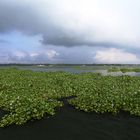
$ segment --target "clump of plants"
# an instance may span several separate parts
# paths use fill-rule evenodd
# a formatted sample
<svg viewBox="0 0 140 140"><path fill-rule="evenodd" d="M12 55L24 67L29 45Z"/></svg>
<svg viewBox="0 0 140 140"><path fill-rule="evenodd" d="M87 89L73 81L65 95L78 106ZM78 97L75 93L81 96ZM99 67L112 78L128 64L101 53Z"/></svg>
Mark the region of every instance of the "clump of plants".
<svg viewBox="0 0 140 140"><path fill-rule="evenodd" d="M108 72L116 72L120 71L120 68L115 67L111 67L113 68L108 69Z"/></svg>
<svg viewBox="0 0 140 140"><path fill-rule="evenodd" d="M82 110L86 112L93 112L102 113L109 112L113 114L117 114L121 110L127 111L134 115L140 116L140 77L122 76L103 76L97 73L89 73L73 74L62 72L35 72L27 70L7 69L0 70L0 109L6 112L5 116L2 117L0 121L0 127L3 127L14 124L20 125L32 120L40 119L47 115L55 115L57 108L63 107L63 102L59 99L72 96L76 98L68 100L69 104L77 109Z"/></svg>
<svg viewBox="0 0 140 140"><path fill-rule="evenodd" d="M123 68L119 70L124 73L129 72L140 72L140 68Z"/></svg>
<svg viewBox="0 0 140 140"><path fill-rule="evenodd" d="M122 73L131 72L140 72L140 68L120 68L115 67L108 69L108 72L117 72L121 71Z"/></svg>

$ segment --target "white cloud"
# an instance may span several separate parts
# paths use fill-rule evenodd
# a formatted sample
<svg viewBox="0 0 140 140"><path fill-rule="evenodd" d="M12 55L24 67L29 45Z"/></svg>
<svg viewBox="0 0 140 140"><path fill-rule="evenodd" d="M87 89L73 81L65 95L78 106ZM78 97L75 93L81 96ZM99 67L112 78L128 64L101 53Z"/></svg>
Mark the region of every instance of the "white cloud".
<svg viewBox="0 0 140 140"><path fill-rule="evenodd" d="M29 54L31 55L29 56L33 57L37 57L39 54L37 52L33 52Z"/></svg>
<svg viewBox="0 0 140 140"><path fill-rule="evenodd" d="M49 59L53 59L54 57L59 56L59 53L54 50L47 50L45 54L46 54Z"/></svg>
<svg viewBox="0 0 140 140"><path fill-rule="evenodd" d="M77 38L77 40L93 43L96 42L109 42L116 43L124 45L133 45L138 47L140 45L139 40L140 34L140 30L138 30L140 22L140 17L138 13L140 12L140 4L139 0L124 0L122 3L122 0L105 0L107 1L101 0L51 0L47 1L41 0L43 1L39 4L38 3L36 8L37 8L39 12L43 17L42 18L47 21L49 16L49 19L53 26L57 29L60 34L55 35L57 32L52 33L48 33L48 37L59 39L64 37L69 39L73 38ZM47 12L48 17L44 18L46 17L42 14ZM41 8L41 10L40 10L38 4Z"/></svg>
<svg viewBox="0 0 140 140"><path fill-rule="evenodd" d="M140 63L140 59L134 54L127 52L126 52L123 50L122 49L110 48L111 49L102 50L98 50L95 55L94 58L96 62L101 63L109 63L113 64L114 63L118 63L123 64L121 63L128 64L132 64L130 63L135 64Z"/></svg>
<svg viewBox="0 0 140 140"><path fill-rule="evenodd" d="M50 49L45 49L38 51L28 52L29 58L30 56L30 60L31 62L35 61L33 62L37 61L42 62L40 61L44 62L48 62L53 61L55 60L58 55L59 57L59 53L57 51Z"/></svg>
<svg viewBox="0 0 140 140"><path fill-rule="evenodd" d="M24 58L28 55L24 52L22 51L15 51L14 54L14 56L20 59Z"/></svg>

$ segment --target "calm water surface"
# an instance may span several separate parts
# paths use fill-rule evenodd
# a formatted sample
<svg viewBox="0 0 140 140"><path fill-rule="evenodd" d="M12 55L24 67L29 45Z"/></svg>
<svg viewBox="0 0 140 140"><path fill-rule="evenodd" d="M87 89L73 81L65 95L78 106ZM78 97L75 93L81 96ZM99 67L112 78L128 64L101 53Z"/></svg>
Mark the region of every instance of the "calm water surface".
<svg viewBox="0 0 140 140"><path fill-rule="evenodd" d="M69 107L66 103L63 108L59 109L55 116L51 117L44 117L44 119L32 122L26 123L25 125L19 126L15 126L15 125L2 129L0 129L0 139L3 140L56 140L140 140L140 119L139 117L131 116L127 113L121 112L116 116L114 116L110 114L99 114L92 112L94 113L87 113L80 111L76 110L70 106Z"/></svg>
<svg viewBox="0 0 140 140"><path fill-rule="evenodd" d="M117 76L125 75L136 76L140 76L140 72L128 72L124 73L120 72L109 72L108 74L107 69L111 68L111 66L83 66L79 68L78 66L57 66L53 65L47 66L41 66L37 65L39 66L13 66L19 69L30 70L36 71L49 72L53 72L62 71L72 73L83 73L87 72L100 73L104 76L108 75ZM9 66L0 66L0 68L9 68ZM12 65L11 67L13 67Z"/></svg>

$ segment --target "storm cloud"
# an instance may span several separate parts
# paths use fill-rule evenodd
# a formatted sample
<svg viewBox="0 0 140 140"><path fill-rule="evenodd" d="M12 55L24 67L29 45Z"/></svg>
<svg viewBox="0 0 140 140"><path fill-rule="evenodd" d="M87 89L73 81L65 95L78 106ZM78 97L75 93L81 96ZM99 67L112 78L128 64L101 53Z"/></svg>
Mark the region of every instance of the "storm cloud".
<svg viewBox="0 0 140 140"><path fill-rule="evenodd" d="M44 62L47 60L51 62L74 63L75 61L78 63L92 63L96 62L100 63L104 62L105 63L117 63L117 57L124 55L125 56L132 56L133 61L128 62L124 61L122 63L139 63L140 41L140 27L139 29L140 21L140 1L138 0L97 0L19 0L0 0L0 46L4 52L8 49L7 53L3 54L1 50L0 54L5 56L2 58L5 59L1 62L7 62L7 60L11 60L20 62L35 62L40 61ZM26 41L37 36L41 37L36 39L37 43L36 44L30 43L16 44L16 45L9 39L11 37L15 40L20 43L20 39L27 37ZM18 32L22 34L21 36L12 35L8 38L2 38L2 36L7 35L12 33ZM41 52L44 49L49 52L56 54L50 59L49 54ZM109 60L113 54L114 56L111 62ZM118 55L115 55L114 50L118 52ZM21 52L17 55L13 52ZM71 58L71 53L75 57ZM19 37L19 41L15 38ZM120 59L118 62L121 63ZM12 48L10 45L12 43ZM100 58L102 60L97 60ZM13 47L14 45L17 47ZM38 47L38 49L34 48ZM108 55L107 50L109 53Z"/></svg>
<svg viewBox="0 0 140 140"><path fill-rule="evenodd" d="M140 20L139 16L140 10L139 6L140 2L137 0L124 0L123 2L120 0L113 0L115 1L108 0L104 1L104 0L52 0L26 0L22 1L16 0L0 0L0 32L7 32L11 31L16 30L32 35L37 34L42 34L43 38L42 43L55 45L72 46L79 46L83 45L96 46L101 46L105 45L107 47L114 44L121 45L131 45L138 46L139 44L140 30L136 27L140 24Z"/></svg>

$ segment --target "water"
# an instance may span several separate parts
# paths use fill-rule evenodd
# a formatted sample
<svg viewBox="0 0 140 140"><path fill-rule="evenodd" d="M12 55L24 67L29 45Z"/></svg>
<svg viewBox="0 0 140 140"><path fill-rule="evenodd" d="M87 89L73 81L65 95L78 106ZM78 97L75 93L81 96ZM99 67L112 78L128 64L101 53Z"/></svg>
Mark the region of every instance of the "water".
<svg viewBox="0 0 140 140"><path fill-rule="evenodd" d="M79 66L81 67L77 66L60 66L52 65L48 66L40 65L35 65L33 66L10 66L11 67L15 67L19 69L29 70L36 71L49 72L53 72L62 71L72 73L88 73L86 72L100 73L104 76L108 75L117 76L125 75L136 76L140 76L140 72L128 72L124 73L120 72L109 72L106 70L112 67L110 66ZM0 66L0 68L9 68L9 66L4 66ZM121 67L123 67L122 65Z"/></svg>
<svg viewBox="0 0 140 140"><path fill-rule="evenodd" d="M0 129L0 138L3 140L32 140L30 139L37 140L90 140L140 140L140 119L139 117L131 116L127 113L123 112L121 112L116 116L114 116L110 114L106 114L88 113L76 110L72 107L67 104L63 107L63 108L59 109L55 116L51 117L49 117L45 116L44 119L32 122L26 123L25 125L19 126L14 125L3 129Z"/></svg>

